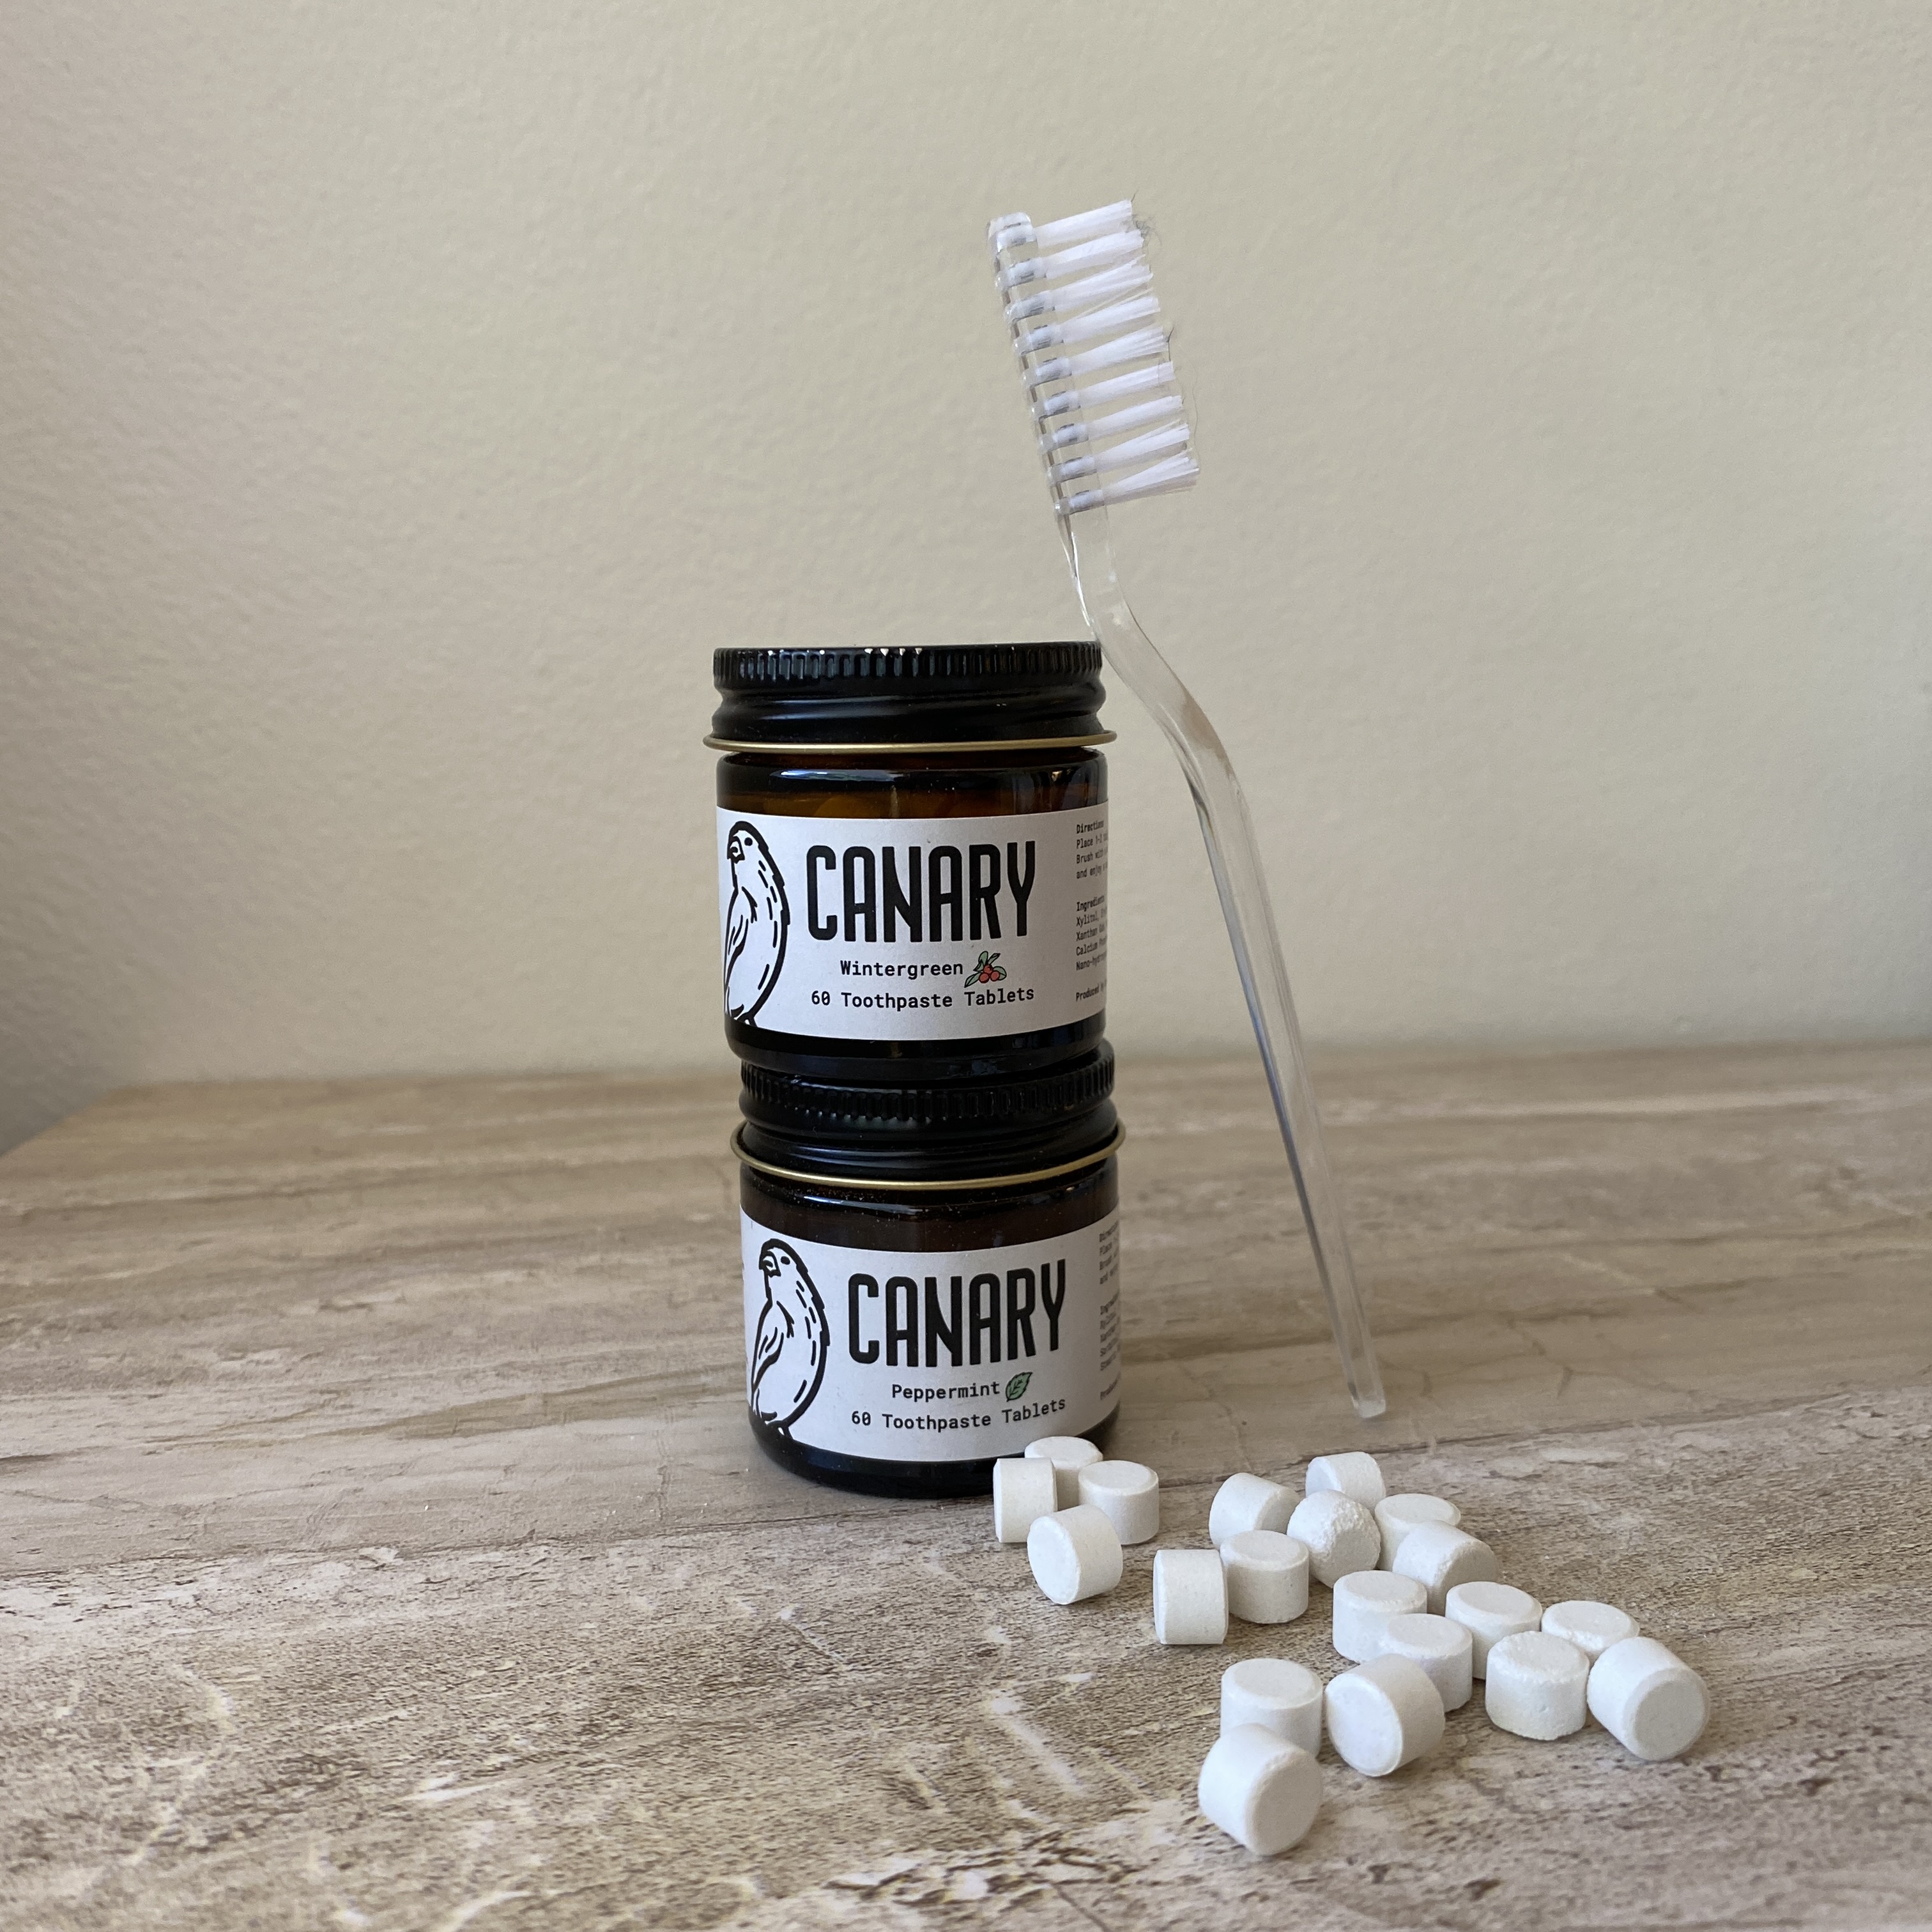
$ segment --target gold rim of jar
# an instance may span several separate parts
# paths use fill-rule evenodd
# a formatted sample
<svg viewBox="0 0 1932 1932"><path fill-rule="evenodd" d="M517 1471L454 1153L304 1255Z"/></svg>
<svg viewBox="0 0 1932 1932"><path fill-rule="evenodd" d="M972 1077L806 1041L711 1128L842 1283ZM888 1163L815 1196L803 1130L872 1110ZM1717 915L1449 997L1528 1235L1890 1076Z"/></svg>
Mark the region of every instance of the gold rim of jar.
<svg viewBox="0 0 1932 1932"><path fill-rule="evenodd" d="M830 1186L880 1192L956 1192L1016 1188L1060 1178L1102 1163L1117 1153L1126 1138L1126 1127L1121 1124L1104 1145L1072 1160L1024 1173L938 1180L862 1178L781 1167L748 1154L742 1144L742 1127L734 1131L730 1139L730 1150L742 1164L764 1174L814 1186Z"/></svg>
<svg viewBox="0 0 1932 1932"><path fill-rule="evenodd" d="M1070 736L995 740L880 742L780 743L730 740L707 734L702 742L707 747L728 752L812 755L905 753L934 754L1082 748L1113 742L1118 735L1112 731Z"/></svg>

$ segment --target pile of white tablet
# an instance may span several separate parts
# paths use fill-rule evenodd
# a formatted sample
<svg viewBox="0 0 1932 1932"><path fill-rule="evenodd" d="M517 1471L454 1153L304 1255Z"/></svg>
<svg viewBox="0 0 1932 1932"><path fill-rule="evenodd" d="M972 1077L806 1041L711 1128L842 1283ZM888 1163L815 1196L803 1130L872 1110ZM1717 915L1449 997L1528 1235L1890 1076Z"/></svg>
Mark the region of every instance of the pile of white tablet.
<svg viewBox="0 0 1932 1932"><path fill-rule="evenodd" d="M1429 1752L1444 1736L1446 1713L1468 1702L1480 1679L1490 1722L1526 1738L1570 1736L1593 1718L1638 1758L1666 1760L1686 1751L1706 1726L1709 1702L1705 1681L1618 1607L1588 1600L1544 1604L1528 1592L1498 1580L1495 1552L1462 1529L1456 1505L1434 1496L1388 1495L1375 1457L1354 1451L1311 1461L1302 1495L1252 1473L1229 1476L1213 1499L1208 1549L1161 1549L1153 1561L1154 1632L1162 1644L1220 1644L1231 1617L1261 1625L1291 1622L1306 1612L1310 1575L1331 1591L1333 1648L1354 1665L1327 1682L1288 1659L1247 1658L1222 1674L1220 1738L1208 1754L1198 1786L1202 1812L1252 1851L1271 1855L1297 1844L1315 1822L1322 1789L1316 1757L1324 1733L1342 1760L1360 1774L1383 1777ZM1143 1464L1106 1460L1084 1438L1046 1437L994 1466L994 1526L1000 1542L1025 1544L1034 1578L1052 1601L1066 1605L1112 1591L1123 1576L1123 1546L1152 1541L1160 1530L1159 1478Z"/></svg>

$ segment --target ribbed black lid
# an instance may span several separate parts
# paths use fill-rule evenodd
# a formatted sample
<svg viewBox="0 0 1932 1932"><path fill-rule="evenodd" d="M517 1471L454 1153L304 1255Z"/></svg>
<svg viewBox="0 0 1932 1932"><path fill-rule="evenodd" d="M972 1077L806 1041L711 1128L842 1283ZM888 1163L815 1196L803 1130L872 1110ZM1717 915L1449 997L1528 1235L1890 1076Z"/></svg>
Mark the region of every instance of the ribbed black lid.
<svg viewBox="0 0 1932 1932"><path fill-rule="evenodd" d="M712 718L712 736L730 742L794 744L965 742L1047 738L1092 740L1101 735L1102 652L1097 643L1087 641L850 649L724 648L714 653L714 681L724 700Z"/></svg>
<svg viewBox="0 0 1932 1932"><path fill-rule="evenodd" d="M746 1064L743 1067L740 1099L744 1150L754 1159L783 1168L864 1179L944 1180L1019 1174L1071 1161L1106 1145L1116 1132L1112 1048L1103 1042L1096 1052L1060 1068L1029 1076L922 1086L864 1084L809 1079Z"/></svg>

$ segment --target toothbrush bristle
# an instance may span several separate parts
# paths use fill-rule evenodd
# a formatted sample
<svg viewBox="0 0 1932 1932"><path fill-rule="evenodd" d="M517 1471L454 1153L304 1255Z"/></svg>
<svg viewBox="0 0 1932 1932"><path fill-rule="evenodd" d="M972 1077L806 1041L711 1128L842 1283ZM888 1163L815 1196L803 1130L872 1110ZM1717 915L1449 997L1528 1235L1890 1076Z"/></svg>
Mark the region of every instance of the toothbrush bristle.
<svg viewBox="0 0 1932 1932"><path fill-rule="evenodd" d="M1146 240L1130 200L1036 226L1022 212L1000 217L988 226L996 283L1036 426L1056 508L1061 515L1189 487L1198 475L1184 398L1177 381L1145 254Z"/></svg>

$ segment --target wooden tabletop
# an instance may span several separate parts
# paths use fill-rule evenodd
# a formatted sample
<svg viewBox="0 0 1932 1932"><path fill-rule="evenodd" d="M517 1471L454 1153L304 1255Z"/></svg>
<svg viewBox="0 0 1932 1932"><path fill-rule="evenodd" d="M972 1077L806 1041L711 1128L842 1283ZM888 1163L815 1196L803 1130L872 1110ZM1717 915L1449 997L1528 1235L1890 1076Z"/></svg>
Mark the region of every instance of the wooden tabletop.
<svg viewBox="0 0 1932 1932"><path fill-rule="evenodd" d="M170 1088L118 1094L0 1161L0 1922L25 1927L929 1927L1010 1918L1016 1928L1926 1926L1932 1919L1932 1046L1330 1061L1322 1083L1392 1400L1366 1429L1347 1409L1258 1081L1245 1064L1124 1066L1126 1389L1116 1450L1161 1471L1169 1542L1202 1543L1213 1486L1236 1468L1291 1474L1321 1450L1372 1448L1396 1487L1447 1494L1533 1593L1617 1600L1708 1677L1714 1718L1687 1759L1642 1765L1596 1729L1552 1744L1494 1732L1473 1702L1429 1760L1378 1782L1327 1759L1322 1817L1295 1852L1256 1861L1196 1816L1192 1794L1228 1662L1273 1653L1332 1672L1325 1592L1286 1629L1234 1625L1224 1650L1161 1650L1151 1640L1148 1547L1113 1596L1064 1610L1044 1602L981 1504L894 1504L812 1486L765 1463L745 1429L729 1078L590 1078Z"/></svg>

